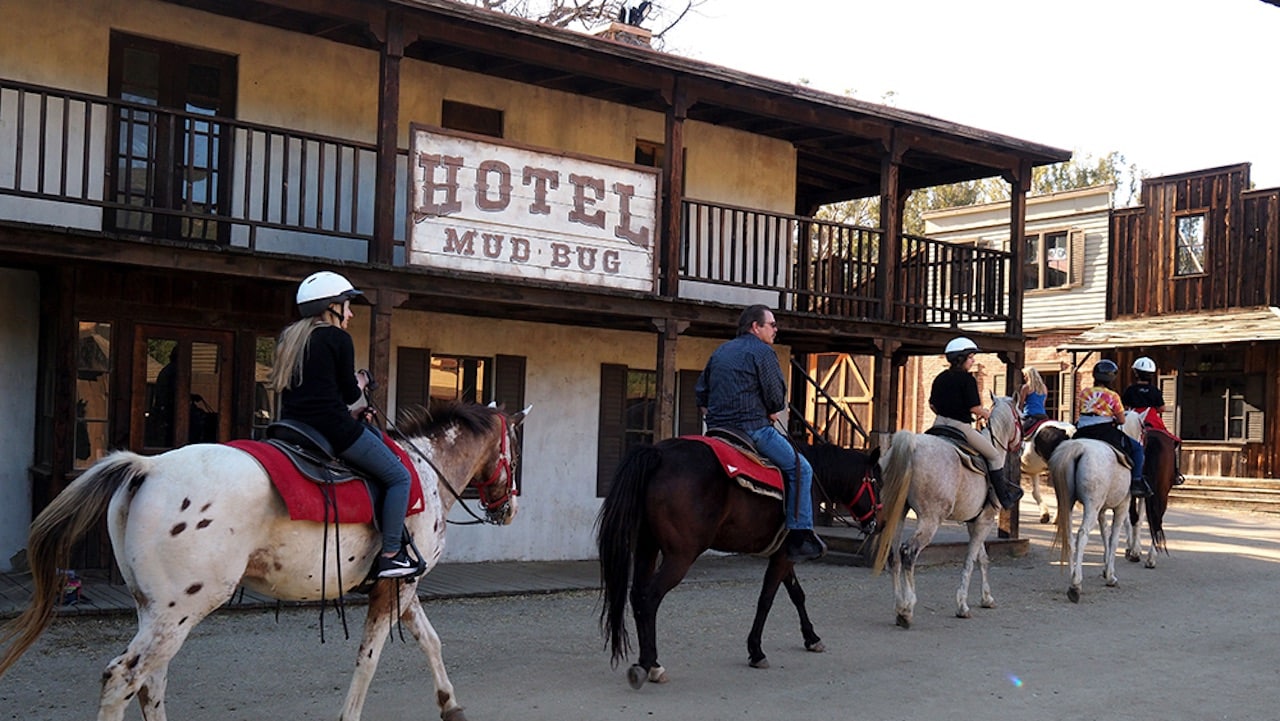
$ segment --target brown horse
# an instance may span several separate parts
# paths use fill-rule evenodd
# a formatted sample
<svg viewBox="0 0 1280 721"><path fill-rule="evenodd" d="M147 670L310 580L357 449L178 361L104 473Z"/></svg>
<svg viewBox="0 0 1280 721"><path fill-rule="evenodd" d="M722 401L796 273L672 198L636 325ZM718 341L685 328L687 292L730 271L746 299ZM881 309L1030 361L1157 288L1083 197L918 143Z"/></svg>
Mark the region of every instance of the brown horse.
<svg viewBox="0 0 1280 721"><path fill-rule="evenodd" d="M639 660L627 672L632 688L640 688L646 680L664 683L668 678L656 655L656 613L665 594L678 585L700 554L707 550L759 554L774 548L785 523L782 501L747 491L726 475L712 450L697 440L676 438L634 448L620 465L597 522L602 588L601 630L611 648L613 665L626 658L631 648L623 616L629 593L638 638ZM873 533L878 506L878 449L869 454L829 445L799 448L814 468L814 497L844 505L865 533ZM817 652L825 650L807 615L804 594L784 549L771 552L747 645L751 667L769 667L761 647L762 631L780 583L784 584L799 616L805 648Z"/></svg>
<svg viewBox="0 0 1280 721"><path fill-rule="evenodd" d="M1169 495L1178 473L1176 458L1178 452L1177 443L1174 437L1160 430L1148 428L1146 434L1144 472L1152 488L1152 494L1144 499L1131 499L1129 508L1130 532L1125 557L1132 562L1143 560L1143 550L1141 538L1141 517L1145 514L1151 537L1151 545L1145 555L1145 568L1155 568L1155 553L1160 552L1168 553L1163 526L1163 517L1167 511Z"/></svg>

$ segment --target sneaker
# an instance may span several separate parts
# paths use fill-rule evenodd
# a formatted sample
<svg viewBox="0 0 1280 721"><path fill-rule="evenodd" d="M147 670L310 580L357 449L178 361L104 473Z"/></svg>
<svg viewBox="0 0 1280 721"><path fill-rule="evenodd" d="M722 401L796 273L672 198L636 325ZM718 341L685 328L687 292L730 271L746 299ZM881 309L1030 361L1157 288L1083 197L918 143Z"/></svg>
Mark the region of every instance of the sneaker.
<svg viewBox="0 0 1280 721"><path fill-rule="evenodd" d="M400 578L419 575L426 571L421 563L411 558L403 546L393 557L387 557L380 554L377 559L377 578Z"/></svg>
<svg viewBox="0 0 1280 721"><path fill-rule="evenodd" d="M1175 475L1172 485L1176 486L1183 485L1186 481L1185 477L1180 473Z"/></svg>
<svg viewBox="0 0 1280 721"><path fill-rule="evenodd" d="M800 529L790 531L787 540L786 550L788 558L793 562L801 562L815 560L825 555L827 549L825 544L812 530Z"/></svg>

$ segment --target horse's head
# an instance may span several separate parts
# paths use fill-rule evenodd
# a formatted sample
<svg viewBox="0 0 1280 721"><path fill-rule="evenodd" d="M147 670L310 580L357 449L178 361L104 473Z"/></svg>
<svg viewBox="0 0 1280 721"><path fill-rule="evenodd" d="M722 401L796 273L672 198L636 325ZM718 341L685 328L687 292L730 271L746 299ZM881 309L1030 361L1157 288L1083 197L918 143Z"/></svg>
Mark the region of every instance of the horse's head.
<svg viewBox="0 0 1280 721"><path fill-rule="evenodd" d="M1006 396L993 397L993 404L987 420L987 427L993 444L998 448L1004 449L1008 454L1020 455L1022 444L1021 417L1014 399Z"/></svg>
<svg viewBox="0 0 1280 721"><path fill-rule="evenodd" d="M507 525L513 521L517 511L517 499L519 491L516 481L517 445L516 431L533 406L528 407L509 416L493 403L488 408L492 415L491 427L492 435L489 444L492 452L470 481L480 494L480 500L488 522L498 525Z"/></svg>
<svg viewBox="0 0 1280 721"><path fill-rule="evenodd" d="M1150 409L1145 409L1141 412L1137 412L1130 410L1125 411L1125 418L1121 428L1124 433L1140 443L1144 442L1145 428L1145 420Z"/></svg>
<svg viewBox="0 0 1280 721"><path fill-rule="evenodd" d="M843 505L851 518L865 534L870 535L876 531L881 508L880 449L876 448L869 453L843 448L834 444L803 445L799 447L813 468L815 482L819 484L827 501Z"/></svg>

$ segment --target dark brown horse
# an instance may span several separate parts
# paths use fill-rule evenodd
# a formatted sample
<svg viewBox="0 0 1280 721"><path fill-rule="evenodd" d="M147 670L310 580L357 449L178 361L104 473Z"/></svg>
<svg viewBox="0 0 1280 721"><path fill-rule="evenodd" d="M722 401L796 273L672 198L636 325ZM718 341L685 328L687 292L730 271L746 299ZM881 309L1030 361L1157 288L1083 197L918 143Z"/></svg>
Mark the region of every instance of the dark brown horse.
<svg viewBox="0 0 1280 721"><path fill-rule="evenodd" d="M1152 488L1153 493L1144 499L1131 499L1129 511L1131 530L1125 557L1132 562L1143 560L1143 545L1141 539L1141 516L1145 513L1151 537L1151 545L1145 555L1145 567L1154 569L1156 552L1168 553L1163 526L1163 519L1168 507L1168 498L1178 473L1177 464L1177 443L1174 437L1162 431L1148 428L1146 434L1144 472Z"/></svg>
<svg viewBox="0 0 1280 721"><path fill-rule="evenodd" d="M668 679L656 656L656 614L663 597L681 581L700 554L709 549L735 553L762 553L774 546L785 523L782 501L745 490L725 474L712 450L700 441L676 438L634 448L622 461L597 521L602 587L601 630L610 647L614 666L627 657L631 649L624 618L629 592L639 645L639 661L628 669L628 681L636 689L647 681L664 682ZM814 498L844 505L866 533L873 532L879 504L877 450L870 455L829 445L799 448L814 468ZM755 619L747 642L751 667L768 667L761 645L763 627L780 584L784 584L798 612L805 646L810 651L824 650L805 609L804 594L784 549L771 553L757 604Z"/></svg>

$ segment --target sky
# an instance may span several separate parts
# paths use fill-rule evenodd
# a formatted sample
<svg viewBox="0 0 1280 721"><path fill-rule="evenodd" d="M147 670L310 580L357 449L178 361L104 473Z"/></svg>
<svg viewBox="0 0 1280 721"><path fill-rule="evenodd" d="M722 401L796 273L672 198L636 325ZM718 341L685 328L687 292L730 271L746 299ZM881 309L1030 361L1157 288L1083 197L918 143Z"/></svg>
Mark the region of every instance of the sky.
<svg viewBox="0 0 1280 721"><path fill-rule="evenodd" d="M1147 178L1250 161L1252 181L1257 188L1280 187L1280 7L1257 0L871 0L707 0L666 35L666 51L745 72L896 107L977 128L1098 157L1117 150Z"/></svg>

